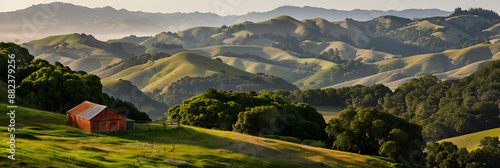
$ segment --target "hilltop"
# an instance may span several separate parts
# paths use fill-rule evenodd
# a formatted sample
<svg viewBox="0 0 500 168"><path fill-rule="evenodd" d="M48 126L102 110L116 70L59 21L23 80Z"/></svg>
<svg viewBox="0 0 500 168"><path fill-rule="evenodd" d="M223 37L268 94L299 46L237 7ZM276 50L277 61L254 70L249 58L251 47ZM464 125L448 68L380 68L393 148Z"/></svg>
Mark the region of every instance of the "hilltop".
<svg viewBox="0 0 500 168"><path fill-rule="evenodd" d="M16 152L16 157L21 159L14 162L2 162L2 166L17 167L35 166L80 167L96 167L100 166L113 167L131 167L135 166L146 167L164 166L217 167L232 165L255 167L294 167L299 166L320 167L391 167L392 163L380 158L320 148L311 147L283 141L252 136L234 132L212 130L187 126L169 126L163 128L162 124L137 124L135 131L114 132L101 134L90 134L73 127L67 126L65 120L65 115L19 107L17 111L16 134L16 146L20 146L24 152ZM2 132L1 141L7 141L6 126L1 126ZM7 116L3 114L0 118L2 125L7 125ZM0 109L7 110L5 105L1 105ZM7 151L1 151L2 155L7 155ZM6 144L1 144L2 148L7 148Z"/></svg>

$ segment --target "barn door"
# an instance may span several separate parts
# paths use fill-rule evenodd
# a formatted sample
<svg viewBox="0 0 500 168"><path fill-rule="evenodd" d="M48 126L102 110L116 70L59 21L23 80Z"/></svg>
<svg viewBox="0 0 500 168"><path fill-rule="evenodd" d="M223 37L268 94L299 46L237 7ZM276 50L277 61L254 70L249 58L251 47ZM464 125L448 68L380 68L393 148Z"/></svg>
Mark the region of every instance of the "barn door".
<svg viewBox="0 0 500 168"><path fill-rule="evenodd" d="M109 123L109 131L119 131L118 122L119 121L114 120L116 121L109 121L110 125Z"/></svg>
<svg viewBox="0 0 500 168"><path fill-rule="evenodd" d="M118 122L117 120L113 120L109 121L109 120L107 121L98 121L98 127L97 127L99 132L118 131L119 131Z"/></svg>

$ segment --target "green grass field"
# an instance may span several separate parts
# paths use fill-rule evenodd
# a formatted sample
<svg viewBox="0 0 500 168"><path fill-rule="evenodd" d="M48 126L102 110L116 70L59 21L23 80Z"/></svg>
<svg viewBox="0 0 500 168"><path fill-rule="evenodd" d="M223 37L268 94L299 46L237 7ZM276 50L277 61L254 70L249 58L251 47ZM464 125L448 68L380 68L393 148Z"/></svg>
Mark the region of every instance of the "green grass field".
<svg viewBox="0 0 500 168"><path fill-rule="evenodd" d="M494 128L496 129L491 129L483 131L473 133L455 137L444 139L437 142L441 142L446 141L454 143L456 145L460 148L467 148L467 150L471 151L479 147L481 139L488 136L493 137L500 137L500 128Z"/></svg>
<svg viewBox="0 0 500 168"><path fill-rule="evenodd" d="M186 126L178 126L169 125L165 128L160 124L149 123L145 124L137 124L137 131L112 132L101 134L90 134L73 127L66 126L65 115L19 107L16 111L16 150L15 161L7 160L8 153L6 149L10 134L7 129L9 115L0 115L0 145L0 152L0 167L228 167L363 167L390 167L394 164L381 157L366 156L345 152L307 146L271 139L262 138L233 132L213 130ZM8 110L5 105L0 105L0 111L4 112Z"/></svg>

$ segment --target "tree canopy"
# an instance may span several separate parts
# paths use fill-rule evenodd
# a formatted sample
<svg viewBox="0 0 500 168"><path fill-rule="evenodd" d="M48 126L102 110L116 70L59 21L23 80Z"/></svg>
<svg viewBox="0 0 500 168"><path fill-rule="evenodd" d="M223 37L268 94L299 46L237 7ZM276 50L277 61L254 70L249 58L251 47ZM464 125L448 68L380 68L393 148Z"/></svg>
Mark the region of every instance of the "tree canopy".
<svg viewBox="0 0 500 168"><path fill-rule="evenodd" d="M383 111L379 111L374 108L368 109L363 109L359 108L355 110L345 110L340 112L337 118L334 118L327 122L326 132L332 143L332 148L339 150L359 153L364 154L387 156L397 161L401 161L401 157L405 159L418 159L423 160L419 143L423 141L421 133L422 129L419 125L411 123L404 119Z"/></svg>
<svg viewBox="0 0 500 168"><path fill-rule="evenodd" d="M311 106L305 103L291 104L287 102L277 95L258 95L255 91L243 92L220 91L210 88L203 93L183 101L182 104L176 105L169 109L168 114L171 118L176 119L182 124L224 130L230 130L255 135L277 135L292 136L301 139L314 139L318 140L325 137L324 131L326 124L322 116Z"/></svg>

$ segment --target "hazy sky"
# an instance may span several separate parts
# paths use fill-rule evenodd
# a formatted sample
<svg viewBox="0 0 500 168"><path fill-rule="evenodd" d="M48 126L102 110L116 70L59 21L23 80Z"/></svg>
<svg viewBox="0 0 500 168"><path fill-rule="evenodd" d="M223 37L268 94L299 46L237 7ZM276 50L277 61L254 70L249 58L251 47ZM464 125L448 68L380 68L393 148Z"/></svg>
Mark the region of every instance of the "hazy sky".
<svg viewBox="0 0 500 168"><path fill-rule="evenodd" d="M329 9L338 9L342 10L363 9L394 10L400 10L412 8L426 9L431 8L436 8L444 10L451 11L456 7L468 8L471 7L482 7L500 12L500 0L57 0L61 2L67 2L79 5L91 7L98 7L111 6L117 9L124 8L133 11L156 12L168 13L177 12L195 12L193 11L218 13L220 15L239 15L254 11L268 11L280 6L286 5L301 6L308 6L321 7ZM30 6L34 4L54 2L56 0L0 0L0 12L22 9Z"/></svg>

